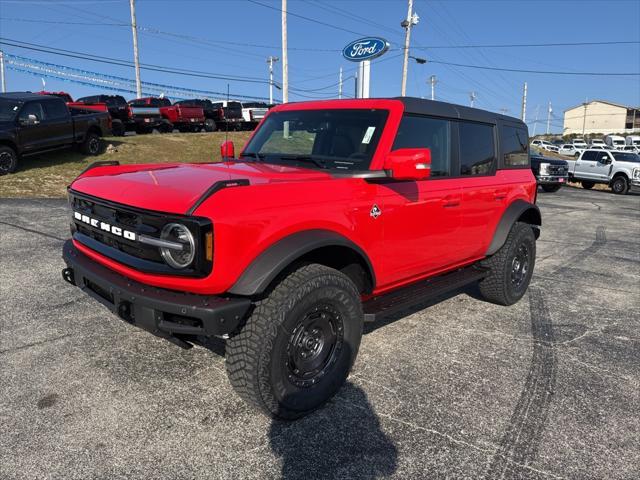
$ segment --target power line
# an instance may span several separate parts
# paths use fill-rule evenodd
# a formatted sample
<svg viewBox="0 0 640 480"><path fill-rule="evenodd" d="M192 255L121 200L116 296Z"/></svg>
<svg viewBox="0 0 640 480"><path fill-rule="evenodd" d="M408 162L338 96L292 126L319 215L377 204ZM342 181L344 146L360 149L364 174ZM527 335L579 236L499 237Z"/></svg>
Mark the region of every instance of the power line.
<svg viewBox="0 0 640 480"><path fill-rule="evenodd" d="M552 71L532 70L484 66L464 64L434 60L430 60L430 63L440 64L465 68L470 68L486 70L501 71L520 73L542 74L557 75L595 76L640 76L640 73L624 72L618 72L614 73L606 72L574 72Z"/></svg>

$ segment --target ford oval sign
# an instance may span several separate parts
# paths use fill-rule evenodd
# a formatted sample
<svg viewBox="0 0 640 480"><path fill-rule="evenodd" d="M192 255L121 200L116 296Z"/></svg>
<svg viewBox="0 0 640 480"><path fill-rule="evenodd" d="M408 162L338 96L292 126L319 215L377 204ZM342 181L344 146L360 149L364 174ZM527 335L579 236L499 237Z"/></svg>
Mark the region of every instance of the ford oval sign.
<svg viewBox="0 0 640 480"><path fill-rule="evenodd" d="M380 56L388 50L389 45L385 39L374 37L367 37L352 42L343 49L343 57L350 61L358 62L375 58Z"/></svg>

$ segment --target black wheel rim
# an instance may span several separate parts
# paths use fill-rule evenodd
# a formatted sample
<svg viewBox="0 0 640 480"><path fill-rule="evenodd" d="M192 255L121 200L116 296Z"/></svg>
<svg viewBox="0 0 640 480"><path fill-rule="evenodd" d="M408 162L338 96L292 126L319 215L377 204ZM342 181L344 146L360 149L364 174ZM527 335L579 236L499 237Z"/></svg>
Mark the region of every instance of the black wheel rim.
<svg viewBox="0 0 640 480"><path fill-rule="evenodd" d="M326 303L316 306L304 315L291 334L287 348L286 364L289 380L299 388L308 388L318 383L332 368L340 354L343 347L344 326L342 317L336 309Z"/></svg>
<svg viewBox="0 0 640 480"><path fill-rule="evenodd" d="M526 279L529 272L529 267L530 261L529 250L526 244L520 244L512 261L510 276L512 285L516 290L522 287Z"/></svg>
<svg viewBox="0 0 640 480"><path fill-rule="evenodd" d="M99 141L97 138L93 137L89 140L89 152L92 154L94 154L98 152L99 145Z"/></svg>
<svg viewBox="0 0 640 480"><path fill-rule="evenodd" d="M10 153L6 152L1 152L0 155L0 172L7 173L10 171L13 163L13 157Z"/></svg>
<svg viewBox="0 0 640 480"><path fill-rule="evenodd" d="M614 182L613 187L614 191L618 193L624 190L624 181L620 179L619 179Z"/></svg>

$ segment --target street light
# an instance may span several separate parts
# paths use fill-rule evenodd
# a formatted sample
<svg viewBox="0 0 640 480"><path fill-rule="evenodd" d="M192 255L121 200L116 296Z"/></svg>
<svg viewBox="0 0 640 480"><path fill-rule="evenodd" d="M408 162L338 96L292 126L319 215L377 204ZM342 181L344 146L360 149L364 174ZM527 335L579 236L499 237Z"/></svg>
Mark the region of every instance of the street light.
<svg viewBox="0 0 640 480"><path fill-rule="evenodd" d="M273 84L274 86L273 77L273 63L279 61L279 58L274 56L269 56L267 60L267 64L269 65L269 103L273 105Z"/></svg>

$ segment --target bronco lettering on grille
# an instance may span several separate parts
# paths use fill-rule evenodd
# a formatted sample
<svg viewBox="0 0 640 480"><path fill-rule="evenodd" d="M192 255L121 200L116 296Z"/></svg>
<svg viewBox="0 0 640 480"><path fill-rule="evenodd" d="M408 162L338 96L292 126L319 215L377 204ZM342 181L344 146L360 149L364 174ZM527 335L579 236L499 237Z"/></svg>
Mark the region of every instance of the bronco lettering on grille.
<svg viewBox="0 0 640 480"><path fill-rule="evenodd" d="M136 233L110 224L90 217L84 214L74 211L74 218L79 221L98 229L105 231L117 236L133 241L137 241L137 235Z"/></svg>

